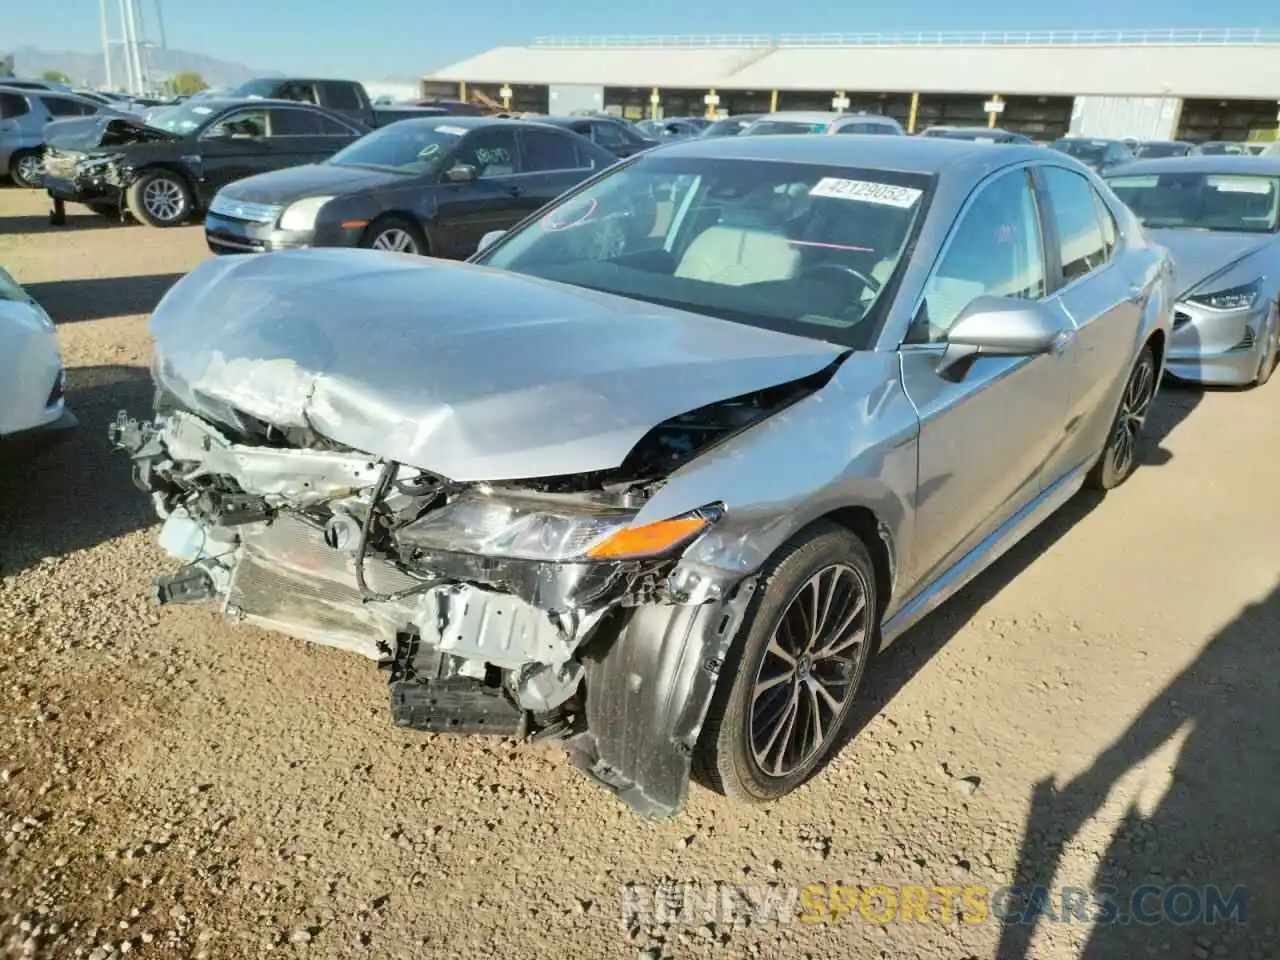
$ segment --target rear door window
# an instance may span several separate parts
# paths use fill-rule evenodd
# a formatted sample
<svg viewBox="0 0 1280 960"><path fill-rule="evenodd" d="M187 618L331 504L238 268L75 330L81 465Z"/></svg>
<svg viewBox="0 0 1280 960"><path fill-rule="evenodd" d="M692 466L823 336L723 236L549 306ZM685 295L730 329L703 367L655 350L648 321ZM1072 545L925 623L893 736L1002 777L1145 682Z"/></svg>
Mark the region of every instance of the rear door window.
<svg viewBox="0 0 1280 960"><path fill-rule="evenodd" d="M41 97L43 102L50 115L58 118L83 116L95 113L95 108L74 99L61 97Z"/></svg>
<svg viewBox="0 0 1280 960"><path fill-rule="evenodd" d="M318 100L314 83L295 81L282 84L277 94L277 99L282 99L317 104Z"/></svg>
<svg viewBox="0 0 1280 960"><path fill-rule="evenodd" d="M1050 213L1056 226L1064 284L1069 284L1104 266L1109 258L1109 250L1098 215L1093 188L1083 176L1060 167L1046 166L1039 171L1049 200Z"/></svg>
<svg viewBox="0 0 1280 960"><path fill-rule="evenodd" d="M575 144L569 136L542 130L528 129L521 131L522 149L521 171L527 173L573 170L579 166Z"/></svg>
<svg viewBox="0 0 1280 960"><path fill-rule="evenodd" d="M270 110L270 136L275 137L293 137L318 136L321 132L320 115L306 110L285 108Z"/></svg>

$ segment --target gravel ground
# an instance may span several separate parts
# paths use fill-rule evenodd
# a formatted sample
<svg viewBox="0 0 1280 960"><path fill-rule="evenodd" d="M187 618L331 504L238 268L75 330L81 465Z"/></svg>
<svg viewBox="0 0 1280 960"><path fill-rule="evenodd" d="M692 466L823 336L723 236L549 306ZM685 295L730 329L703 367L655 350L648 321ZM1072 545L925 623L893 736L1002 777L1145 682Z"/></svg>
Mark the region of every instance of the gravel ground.
<svg viewBox="0 0 1280 960"><path fill-rule="evenodd" d="M74 210L70 227L50 229L36 194L0 189L0 259L57 320L82 434L29 469L5 467L0 483L0 947L16 956L254 957L272 953L320 957L857 957L861 958L1280 957L1280 817L1277 677L1280 673L1279 383L1254 392L1169 389L1162 395L1140 473L1102 502L1077 500L893 649L869 674L856 737L817 780L771 808L741 809L696 786L680 818L646 823L574 772L557 748L401 732L389 725L384 678L365 660L224 622L204 608L153 609L148 581L164 568L147 499L130 485L124 457L108 451L104 428L119 407L142 411L150 400L145 314L172 281L206 255L199 226L166 231L116 225ZM1142 883L1249 886L1247 924L1005 926L943 919L877 924L853 914L833 923L621 922L624 883L794 884L1136 886Z"/></svg>

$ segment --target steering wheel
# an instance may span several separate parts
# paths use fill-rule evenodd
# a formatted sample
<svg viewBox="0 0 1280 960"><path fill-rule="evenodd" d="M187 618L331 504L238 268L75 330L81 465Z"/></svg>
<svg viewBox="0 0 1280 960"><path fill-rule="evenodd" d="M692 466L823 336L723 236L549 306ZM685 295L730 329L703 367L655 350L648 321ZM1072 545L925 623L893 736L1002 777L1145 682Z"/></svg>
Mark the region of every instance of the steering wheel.
<svg viewBox="0 0 1280 960"><path fill-rule="evenodd" d="M879 293L882 288L882 283L852 267L842 264L828 262L816 264L806 268L801 272L801 276L816 275L824 272L837 273L854 278L860 282L864 288L870 289L873 294Z"/></svg>

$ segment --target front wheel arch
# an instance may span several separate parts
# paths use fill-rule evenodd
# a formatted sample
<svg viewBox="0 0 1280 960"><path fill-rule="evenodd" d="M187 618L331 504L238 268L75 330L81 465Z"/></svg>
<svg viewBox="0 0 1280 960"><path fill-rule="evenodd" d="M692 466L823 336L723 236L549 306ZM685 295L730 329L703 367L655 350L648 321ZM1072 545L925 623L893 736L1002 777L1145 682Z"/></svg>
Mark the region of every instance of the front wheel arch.
<svg viewBox="0 0 1280 960"><path fill-rule="evenodd" d="M419 254L423 256L432 256L433 245L426 231L421 225L417 217L402 211L390 211L380 214L372 220L362 235L360 246L369 247L380 232L394 226L404 230L412 235L416 243L420 245Z"/></svg>

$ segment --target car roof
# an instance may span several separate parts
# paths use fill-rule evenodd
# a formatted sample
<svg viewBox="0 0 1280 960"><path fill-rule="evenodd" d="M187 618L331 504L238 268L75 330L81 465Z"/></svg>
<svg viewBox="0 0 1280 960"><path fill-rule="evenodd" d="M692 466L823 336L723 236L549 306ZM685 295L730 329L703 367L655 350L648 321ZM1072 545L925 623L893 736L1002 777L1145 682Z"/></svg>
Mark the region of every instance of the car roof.
<svg viewBox="0 0 1280 960"><path fill-rule="evenodd" d="M460 129L470 130L493 126L508 125L514 127L525 127L541 123L548 118L542 117L524 119L490 116L480 116L437 114L428 114L420 117L407 117L381 129L388 129L392 126L399 127L403 124L410 124L420 126L449 126Z"/></svg>
<svg viewBox="0 0 1280 960"><path fill-rule="evenodd" d="M1192 155L1183 157L1140 159L1127 163L1115 171L1116 176L1170 173L1209 174L1231 174L1280 176L1280 156L1251 155L1219 156Z"/></svg>
<svg viewBox="0 0 1280 960"><path fill-rule="evenodd" d="M1039 146L1014 144L994 151L989 144L942 138L865 136L819 137L800 135L704 138L676 142L664 146L661 155L803 163L904 171L936 175L946 170L963 174L964 169L982 170L984 175L992 169L1028 160L1043 160L1048 152Z"/></svg>

